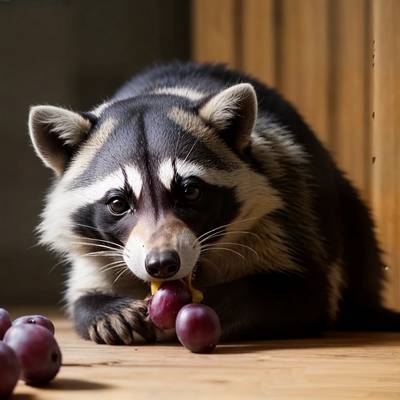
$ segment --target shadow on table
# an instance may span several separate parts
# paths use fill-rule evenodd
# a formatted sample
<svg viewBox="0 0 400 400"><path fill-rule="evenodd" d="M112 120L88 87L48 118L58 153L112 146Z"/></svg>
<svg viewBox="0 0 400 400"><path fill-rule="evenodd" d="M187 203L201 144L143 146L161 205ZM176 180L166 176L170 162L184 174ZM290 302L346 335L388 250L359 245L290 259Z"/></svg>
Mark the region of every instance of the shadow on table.
<svg viewBox="0 0 400 400"><path fill-rule="evenodd" d="M106 384L90 381L78 379L58 378L42 389L51 390L64 390L68 391L95 390L104 390L109 389L112 387Z"/></svg>
<svg viewBox="0 0 400 400"><path fill-rule="evenodd" d="M217 346L214 354L222 355L227 354L242 354L251 353L268 350L269 351L277 350L300 349L322 349L346 347L355 347L384 346L390 344L400 344L400 333L376 332L332 332L322 336L313 338L291 339L285 339L235 343L228 343Z"/></svg>
<svg viewBox="0 0 400 400"><path fill-rule="evenodd" d="M38 398L36 396L31 394L17 393L18 394L13 394L10 399L11 400L34 400Z"/></svg>

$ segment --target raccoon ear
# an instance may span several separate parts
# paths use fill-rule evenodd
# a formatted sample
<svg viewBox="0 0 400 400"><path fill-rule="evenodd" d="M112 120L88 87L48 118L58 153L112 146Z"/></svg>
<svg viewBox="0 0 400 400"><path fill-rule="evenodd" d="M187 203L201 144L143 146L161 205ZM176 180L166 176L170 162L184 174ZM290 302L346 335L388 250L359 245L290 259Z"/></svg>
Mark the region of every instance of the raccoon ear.
<svg viewBox="0 0 400 400"><path fill-rule="evenodd" d="M65 109L57 107L44 105L45 106L35 106L31 107L29 115L29 134L35 150L37 154L46 166L52 169L57 175L61 175L76 146L83 140L91 128L92 122L87 118L75 112Z"/></svg>
<svg viewBox="0 0 400 400"><path fill-rule="evenodd" d="M250 140L250 135L254 127L257 116L257 100L256 93L252 85L248 83L241 83L228 88L220 92L207 101L199 110L199 115L206 121L219 131L227 142L232 144L237 150L241 151L246 147Z"/></svg>

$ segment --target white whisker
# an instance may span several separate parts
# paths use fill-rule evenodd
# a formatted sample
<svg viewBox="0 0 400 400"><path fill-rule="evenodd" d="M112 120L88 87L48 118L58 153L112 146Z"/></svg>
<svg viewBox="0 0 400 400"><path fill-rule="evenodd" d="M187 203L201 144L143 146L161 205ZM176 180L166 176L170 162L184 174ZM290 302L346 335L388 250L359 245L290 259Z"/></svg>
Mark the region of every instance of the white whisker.
<svg viewBox="0 0 400 400"><path fill-rule="evenodd" d="M90 243L82 241L78 242L73 241L71 244L79 245L83 245L96 247L113 251L116 253L123 255L124 253L122 250L110 247L102 244L98 244L89 242Z"/></svg>
<svg viewBox="0 0 400 400"><path fill-rule="evenodd" d="M105 251L94 251L96 252L91 252L80 255L80 256L85 257L85 256L90 257L96 257L100 256L109 257L121 257L121 254L115 253L117 252Z"/></svg>
<svg viewBox="0 0 400 400"><path fill-rule="evenodd" d="M127 272L129 271L126 269L125 269L120 273L118 275L113 282L114 285L119 279L121 277Z"/></svg>
<svg viewBox="0 0 400 400"><path fill-rule="evenodd" d="M67 264L71 261L68 259L64 259L62 260L61 260L52 266L49 272L50 273L52 273L55 269L55 268L59 266L60 265Z"/></svg>
<svg viewBox="0 0 400 400"><path fill-rule="evenodd" d="M73 235L74 238L78 240L85 240L90 241L95 243L99 242L101 244L109 244L110 246L114 246L114 248L119 249L124 249L125 247L117 243L111 242L111 241L93 238L87 237L85 236Z"/></svg>
<svg viewBox="0 0 400 400"><path fill-rule="evenodd" d="M222 242L215 245L218 245L216 246L223 245L234 245L239 246L243 248L245 248L249 250L255 254L258 258L260 258L258 252L254 250L254 249L247 245L241 244L243 243L226 242ZM201 248L207 249L205 248L210 248L214 246L214 244L209 244L211 245L206 245Z"/></svg>
<svg viewBox="0 0 400 400"><path fill-rule="evenodd" d="M116 270L117 272L121 270L122 268L123 270L125 266L122 264L118 265L116 265L109 267L105 269L102 269L101 272L107 272Z"/></svg>
<svg viewBox="0 0 400 400"><path fill-rule="evenodd" d="M108 267L113 266L113 267L122 265L126 265L124 261L122 260L117 260L100 267L99 270L101 271L105 271L107 267L108 270Z"/></svg>
<svg viewBox="0 0 400 400"><path fill-rule="evenodd" d="M202 261L205 261L211 264L218 269L218 268L217 264L216 264L203 255L201 258Z"/></svg>
<svg viewBox="0 0 400 400"><path fill-rule="evenodd" d="M102 239L85 237L85 238L90 240L102 242L112 244L112 245L117 247L124 248L124 246L120 244L106 240ZM101 232L98 228L88 225L77 223L74 224L74 225L87 228L98 232ZM73 235L80 238L82 236L77 235Z"/></svg>
<svg viewBox="0 0 400 400"><path fill-rule="evenodd" d="M212 248L207 248L203 250L200 251L200 253L209 251L214 250L223 250L231 252L239 256L244 260L245 260L245 257L240 253L234 250L228 248L220 247L210 247Z"/></svg>
<svg viewBox="0 0 400 400"><path fill-rule="evenodd" d="M206 232L198 237L197 240L199 240L199 241L207 235L218 230L221 230L226 227L236 224L246 222L252 220L259 219L256 217L252 218L243 219L238 221L236 221L232 222L227 224L221 225L217 227Z"/></svg>
<svg viewBox="0 0 400 400"><path fill-rule="evenodd" d="M199 140L199 137L197 137L194 143L190 149L182 163L183 164L185 163L190 155L194 148L197 144Z"/></svg>
<svg viewBox="0 0 400 400"><path fill-rule="evenodd" d="M198 242L201 244L208 240L218 237L219 237L231 234L239 234L237 233L244 234L248 234L248 235L256 237L258 240L262 241L261 236L253 232L249 231L245 231L235 230L236 231L221 232L217 232L205 238Z"/></svg>

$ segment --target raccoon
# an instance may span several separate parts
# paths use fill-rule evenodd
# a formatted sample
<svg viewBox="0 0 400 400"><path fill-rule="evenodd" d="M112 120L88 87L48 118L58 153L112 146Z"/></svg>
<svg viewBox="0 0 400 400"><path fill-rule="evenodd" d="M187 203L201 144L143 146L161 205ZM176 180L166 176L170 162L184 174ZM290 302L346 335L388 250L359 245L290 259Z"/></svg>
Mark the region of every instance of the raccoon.
<svg viewBox="0 0 400 400"><path fill-rule="evenodd" d="M54 171L55 179L46 201L39 230L42 243L63 256L70 264L65 295L66 307L80 336L98 343L121 344L174 340L174 330L161 332L149 322L147 298L151 281L187 279L204 293L204 302L215 309L221 320L223 340L283 338L315 335L330 329L400 330L400 315L383 307L381 297L384 280L384 269L370 213L351 184L295 109L274 90L250 77L221 65L190 63L174 63L153 67L126 82L110 99L88 112L78 112L46 105L32 107L29 116L29 130L34 149L45 165Z"/></svg>

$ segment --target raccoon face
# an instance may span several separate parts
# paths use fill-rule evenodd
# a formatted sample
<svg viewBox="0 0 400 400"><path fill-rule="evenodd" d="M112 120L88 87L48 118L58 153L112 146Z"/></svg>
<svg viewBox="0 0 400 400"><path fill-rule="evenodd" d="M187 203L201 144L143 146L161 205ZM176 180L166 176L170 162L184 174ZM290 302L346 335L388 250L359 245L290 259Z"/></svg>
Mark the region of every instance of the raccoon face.
<svg viewBox="0 0 400 400"><path fill-rule="evenodd" d="M42 242L61 252L78 256L90 255L122 257L128 267L136 276L145 281L183 278L189 276L198 262L205 245L224 236L233 224L254 220L279 207L279 200L264 177L253 171L244 160L245 149L249 147L256 118L257 106L254 89L248 84L239 84L197 101L166 93L155 93L111 103L98 112L82 114L51 106L38 106L31 109L29 123L31 139L38 155L56 174L56 182L48 197L41 226Z"/></svg>

